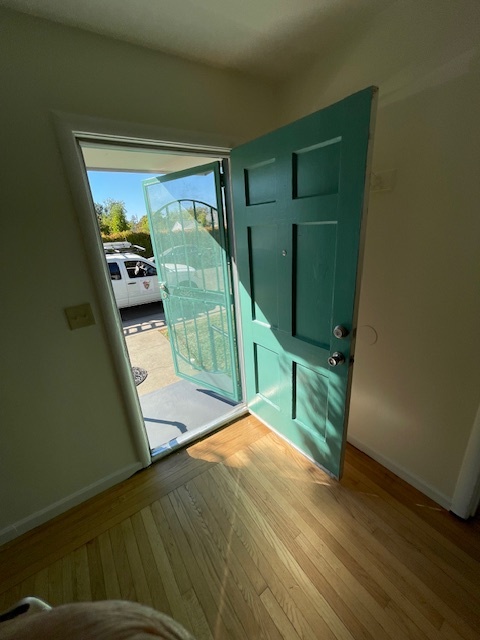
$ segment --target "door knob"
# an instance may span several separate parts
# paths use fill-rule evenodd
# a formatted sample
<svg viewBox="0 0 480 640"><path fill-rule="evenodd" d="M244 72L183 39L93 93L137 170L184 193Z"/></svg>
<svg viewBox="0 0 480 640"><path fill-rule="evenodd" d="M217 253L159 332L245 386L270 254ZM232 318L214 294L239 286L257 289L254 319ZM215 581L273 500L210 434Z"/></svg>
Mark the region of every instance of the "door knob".
<svg viewBox="0 0 480 640"><path fill-rule="evenodd" d="M350 334L347 328L341 325L337 325L333 330L333 334L336 338L341 339L346 337Z"/></svg>
<svg viewBox="0 0 480 640"><path fill-rule="evenodd" d="M339 365L343 364L345 362L345 358L343 354L339 352L334 352L328 359L328 364L333 367Z"/></svg>

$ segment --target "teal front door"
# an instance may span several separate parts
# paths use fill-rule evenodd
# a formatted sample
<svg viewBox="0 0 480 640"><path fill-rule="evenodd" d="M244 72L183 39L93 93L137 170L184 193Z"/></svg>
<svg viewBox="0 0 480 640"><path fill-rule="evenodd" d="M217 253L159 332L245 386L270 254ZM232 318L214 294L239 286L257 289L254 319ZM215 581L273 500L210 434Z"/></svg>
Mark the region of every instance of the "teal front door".
<svg viewBox="0 0 480 640"><path fill-rule="evenodd" d="M231 157L236 254L239 282L246 385L245 395L250 411L335 477L340 477L342 470L354 345L356 299L372 107L375 89L370 87L331 106L233 150Z"/></svg>
<svg viewBox="0 0 480 640"><path fill-rule="evenodd" d="M143 183L150 229L175 369L178 375L234 401L241 401L232 292L226 232L224 222L220 162L210 164L153 178Z"/></svg>

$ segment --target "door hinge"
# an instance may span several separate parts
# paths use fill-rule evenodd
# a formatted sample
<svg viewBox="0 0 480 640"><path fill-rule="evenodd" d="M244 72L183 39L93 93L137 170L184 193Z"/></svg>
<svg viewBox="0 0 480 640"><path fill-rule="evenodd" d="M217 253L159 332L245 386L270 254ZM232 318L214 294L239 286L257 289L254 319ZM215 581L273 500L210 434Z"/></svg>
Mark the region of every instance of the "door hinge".
<svg viewBox="0 0 480 640"><path fill-rule="evenodd" d="M220 172L220 186L223 188L227 187L226 186L225 174L222 172Z"/></svg>

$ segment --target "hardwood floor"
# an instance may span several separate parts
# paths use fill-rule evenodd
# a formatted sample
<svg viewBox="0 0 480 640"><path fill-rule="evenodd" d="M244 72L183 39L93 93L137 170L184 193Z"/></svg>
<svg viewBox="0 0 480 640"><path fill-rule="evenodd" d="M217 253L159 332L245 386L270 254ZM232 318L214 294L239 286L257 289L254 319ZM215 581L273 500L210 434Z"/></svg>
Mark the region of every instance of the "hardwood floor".
<svg viewBox="0 0 480 640"><path fill-rule="evenodd" d="M36 595L55 605L71 601L119 598L143 602L169 614L184 624L199 639L372 639L478 639L480 626L480 530L478 522L463 523L354 448L348 446L343 480L335 482L250 416L139 473L129 480L14 541L0 549L0 611L24 595Z"/></svg>

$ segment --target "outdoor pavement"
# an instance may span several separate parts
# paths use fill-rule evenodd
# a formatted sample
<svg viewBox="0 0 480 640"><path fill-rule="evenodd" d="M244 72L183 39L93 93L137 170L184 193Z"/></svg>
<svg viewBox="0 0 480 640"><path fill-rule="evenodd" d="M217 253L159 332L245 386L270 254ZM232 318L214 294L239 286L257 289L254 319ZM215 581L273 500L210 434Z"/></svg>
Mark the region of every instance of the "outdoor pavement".
<svg viewBox="0 0 480 640"><path fill-rule="evenodd" d="M195 436L199 435L220 419L233 413L238 404L221 397L197 384L181 379L175 375L172 355L169 341L161 332L166 326L162 303L152 303L120 310L125 338L132 366L139 367L146 370L148 375L144 381L136 387L139 397L150 447L156 454L160 451L170 451Z"/></svg>
<svg viewBox="0 0 480 640"><path fill-rule="evenodd" d="M146 380L136 387L140 397L146 394L181 380L175 374L169 341L160 331L166 327L162 303L152 303L120 310L127 347L132 366L140 367L146 370L148 374Z"/></svg>
<svg viewBox="0 0 480 640"><path fill-rule="evenodd" d="M169 386L139 397L149 442L152 450L169 450L189 439L192 434L198 434L210 425L233 412L238 404L187 380L182 380Z"/></svg>

